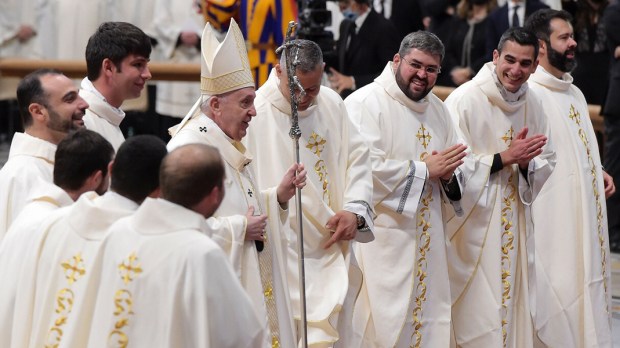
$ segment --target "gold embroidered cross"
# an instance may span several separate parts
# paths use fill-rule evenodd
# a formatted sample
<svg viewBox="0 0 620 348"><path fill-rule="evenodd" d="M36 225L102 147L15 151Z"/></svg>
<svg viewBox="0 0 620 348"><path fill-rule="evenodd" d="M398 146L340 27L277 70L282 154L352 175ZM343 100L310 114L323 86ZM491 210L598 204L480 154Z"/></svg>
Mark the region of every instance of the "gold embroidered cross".
<svg viewBox="0 0 620 348"><path fill-rule="evenodd" d="M65 270L65 276L70 284L72 284L78 279L85 274L84 264L80 252L70 259L67 260L61 263L61 267Z"/></svg>
<svg viewBox="0 0 620 348"><path fill-rule="evenodd" d="M322 138L317 134L313 131L311 135L307 145L305 146L309 149L316 155L320 157L321 154L323 149L326 142L326 140Z"/></svg>
<svg viewBox="0 0 620 348"><path fill-rule="evenodd" d="M127 260L127 264L125 264L125 261L118 266L121 277L125 284L127 284L132 281L137 274L142 273L142 270L140 266L137 262L137 257L134 252L130 254ZM134 261L136 262L134 265Z"/></svg>
<svg viewBox="0 0 620 348"><path fill-rule="evenodd" d="M264 291L264 295L265 299L270 300L274 299L273 298L273 288L270 286L268 286Z"/></svg>
<svg viewBox="0 0 620 348"><path fill-rule="evenodd" d="M507 144L510 145L514 135L514 130L512 126L510 128L501 139Z"/></svg>
<svg viewBox="0 0 620 348"><path fill-rule="evenodd" d="M569 117L572 120L579 126L580 126L580 113L575 109L574 105L571 104L570 108Z"/></svg>
<svg viewBox="0 0 620 348"><path fill-rule="evenodd" d="M416 135L417 139L421 142L422 146L426 149L432 137L428 131L427 133L427 131L423 124L422 124Z"/></svg>

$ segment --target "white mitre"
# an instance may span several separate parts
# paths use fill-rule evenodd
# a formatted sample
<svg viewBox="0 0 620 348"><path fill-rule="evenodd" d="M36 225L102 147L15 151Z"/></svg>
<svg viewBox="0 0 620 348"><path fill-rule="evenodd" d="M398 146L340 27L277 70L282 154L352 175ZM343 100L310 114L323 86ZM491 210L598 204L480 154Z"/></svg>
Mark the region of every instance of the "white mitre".
<svg viewBox="0 0 620 348"><path fill-rule="evenodd" d="M249 63L245 41L236 21L232 18L229 28L223 41L218 40L218 32L214 30L210 23L206 23L201 40L201 96L178 126L170 128L169 133L173 136L192 118L199 114L202 102L215 95L219 95L240 89L255 86Z"/></svg>

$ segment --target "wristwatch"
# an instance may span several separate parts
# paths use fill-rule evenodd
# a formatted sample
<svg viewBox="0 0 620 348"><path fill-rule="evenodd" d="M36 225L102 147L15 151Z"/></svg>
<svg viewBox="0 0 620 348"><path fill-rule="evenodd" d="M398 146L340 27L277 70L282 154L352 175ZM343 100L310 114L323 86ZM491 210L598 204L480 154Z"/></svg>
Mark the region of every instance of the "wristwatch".
<svg viewBox="0 0 620 348"><path fill-rule="evenodd" d="M356 214L357 222L357 229L360 230L366 227L366 222L364 217L360 215Z"/></svg>

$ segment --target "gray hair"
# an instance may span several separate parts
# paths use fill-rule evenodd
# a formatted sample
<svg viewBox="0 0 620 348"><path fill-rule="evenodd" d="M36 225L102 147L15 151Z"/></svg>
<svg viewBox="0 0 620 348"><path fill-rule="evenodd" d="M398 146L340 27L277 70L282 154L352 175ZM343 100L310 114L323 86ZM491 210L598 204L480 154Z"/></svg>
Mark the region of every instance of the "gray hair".
<svg viewBox="0 0 620 348"><path fill-rule="evenodd" d="M443 61L445 54L445 47L439 38L433 33L426 31L416 31L408 34L401 42L398 54L402 57L409 53L411 49L416 49L434 55L440 55L440 62Z"/></svg>
<svg viewBox="0 0 620 348"><path fill-rule="evenodd" d="M293 45L294 43L298 48L298 52L297 56L299 63L296 67L300 72L305 73L316 70L317 66L322 66L323 62L323 57L322 52L319 46L314 42L309 40L301 39L296 39L291 41ZM285 55L280 54L280 65L285 69L286 64Z"/></svg>

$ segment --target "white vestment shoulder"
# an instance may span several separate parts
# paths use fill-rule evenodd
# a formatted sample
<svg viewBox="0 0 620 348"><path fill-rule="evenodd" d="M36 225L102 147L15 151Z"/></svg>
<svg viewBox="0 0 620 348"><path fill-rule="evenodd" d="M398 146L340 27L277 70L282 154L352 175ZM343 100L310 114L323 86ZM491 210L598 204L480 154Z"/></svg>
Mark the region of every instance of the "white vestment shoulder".
<svg viewBox="0 0 620 348"><path fill-rule="evenodd" d="M534 261L535 272L530 273L530 278L535 277L535 286L529 289L535 294L536 303L532 305L534 322L538 337L549 347L611 347L611 276L607 218L601 162L597 140L590 120L587 102L579 89L572 84L572 77L567 73L559 80L539 65L537 71L530 78L530 88L545 100L545 110L557 155L557 164L552 174L532 204L532 216L536 251L528 250Z"/></svg>
<svg viewBox="0 0 620 348"><path fill-rule="evenodd" d="M58 218L46 227L41 240L41 245L33 246L31 252L27 254L24 264L24 273L18 285L25 290L16 297L15 312L23 312L22 323L30 322L32 326L23 325L24 332L19 332L15 336L16 347L23 346L36 347L47 346L70 347L86 347L99 277L99 251L101 243L111 225L119 219L133 213L138 206L135 202L110 191L101 197L91 194L84 194ZM29 343L22 340L29 335Z"/></svg>
<svg viewBox="0 0 620 348"><path fill-rule="evenodd" d="M518 347L531 346L533 339L530 298L528 292L528 263L526 251L527 226L526 209L536 197L555 166L555 155L551 141L549 129L541 100L528 89L517 102L509 103L504 100L496 83L494 63L487 63L473 80L456 89L445 101L477 161L470 165L461 166L466 178L476 178L466 182L461 203L464 215L451 217L447 224L449 266L453 306L452 310L454 334L457 344L463 347L493 347L497 346ZM525 178L515 163L491 175L490 170L494 155L507 149L513 138L524 126L529 128L528 136L543 134L549 139L541 154L530 161ZM482 176L489 179L479 181Z"/></svg>
<svg viewBox="0 0 620 348"><path fill-rule="evenodd" d="M180 206L164 200L147 198L134 216L118 221L112 228L102 247L101 278L88 346L92 348L126 345L135 347L220 348L248 348L261 347L266 335L249 299L236 278L226 256L218 246L205 235L207 227L204 217Z"/></svg>
<svg viewBox="0 0 620 348"><path fill-rule="evenodd" d="M0 169L0 240L1 240L13 221L26 204L28 198L32 194L31 190L36 187L35 183L40 179L51 183L56 146L50 142L31 136L26 133L15 133L11 145L8 159L4 166Z"/></svg>
<svg viewBox="0 0 620 348"><path fill-rule="evenodd" d="M232 266L253 303L259 317L267 329L267 314L265 306L265 297L261 282L257 251L255 241L245 241L247 220L245 216L250 206L255 208L254 215L266 214L268 218L266 247L272 247L272 260L273 282L278 319L281 346L295 346L297 342L288 288L287 269L287 250L288 238L284 225L287 221L287 213L280 208L278 204L275 185L269 189L261 190L260 188L268 186L257 184L252 157L239 142L235 148L230 139L212 120L201 112L184 122L168 144L169 151L186 144L199 143L214 146L219 150L224 161L226 175L224 181L225 196L220 206L207 221L208 225L207 235L224 250L231 262ZM271 346L271 336L267 335L264 346ZM284 171L275 175L280 179Z"/></svg>
<svg viewBox="0 0 620 348"><path fill-rule="evenodd" d="M439 152L459 142L450 114L439 98L432 93L420 102L411 101L400 89L395 80L391 61L375 81L350 95L345 101L349 115L370 147L373 178L375 213L375 242L355 245L354 252L363 274L362 290L355 301L352 328L354 337L350 347L407 347L419 345L426 347L449 347L451 303L442 209L443 196L439 182L428 180L424 158L435 150Z"/></svg>
<svg viewBox="0 0 620 348"><path fill-rule="evenodd" d="M50 183L39 180L29 202L13 222L0 244L0 277L3 281L3 286L0 287L0 347L10 347L13 325L22 325L13 320L15 299L18 289L18 282L22 273L22 268L24 261L24 257L38 242L42 223L48 216L62 207L70 205L73 201L69 195L62 189Z"/></svg>
<svg viewBox="0 0 620 348"><path fill-rule="evenodd" d="M125 115L123 111L114 108L99 96L89 90L84 88L85 83L92 85L89 81L83 81L87 79L86 77L82 82L82 87L79 92L80 96L90 105L83 118L84 126L88 129L98 133L111 143L116 152L125 139L120 127L120 123L124 120Z"/></svg>
<svg viewBox="0 0 620 348"><path fill-rule="evenodd" d="M336 243L326 250L322 247L332 234L324 225L337 212L344 209L364 216L367 222L372 225L372 178L368 148L361 136L350 123L343 101L334 91L322 87L312 107L300 113L299 124L302 134L300 140L300 156L308 171L306 185L302 191L308 332L309 344L332 345L339 337L335 322L343 304L348 287L350 244L346 242ZM273 69L268 81L258 90L255 105L258 116L253 119L244 141L256 159L258 184L263 188L278 185L281 176L295 160L294 145L289 135L291 110L289 102L285 100L277 85L277 77ZM291 200L289 210L289 282L296 318L300 319L297 256L297 218L295 202ZM372 232L358 232L358 237L367 240L372 239Z"/></svg>

